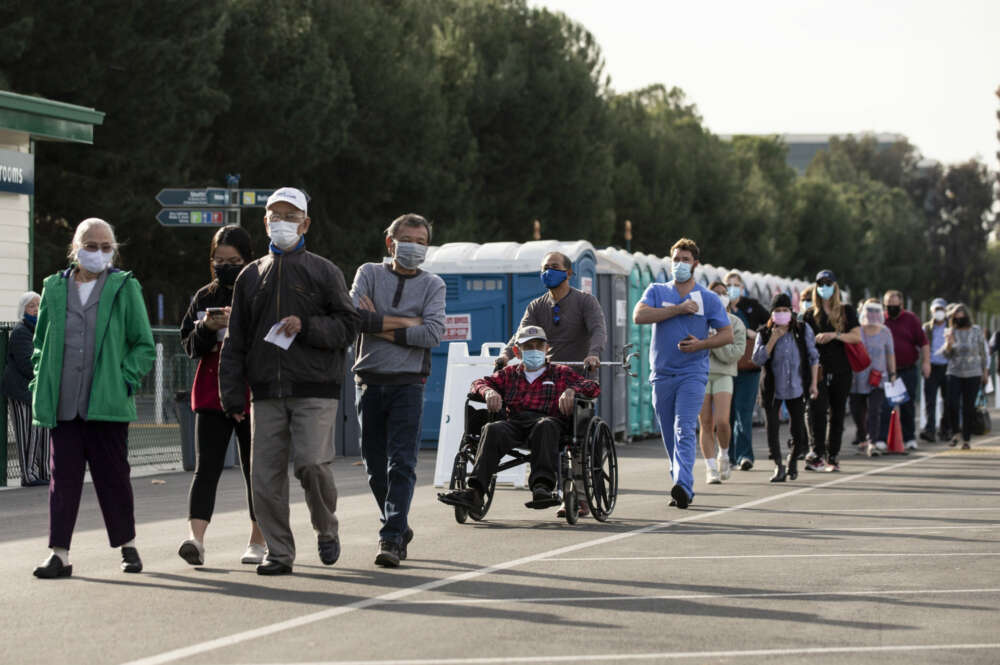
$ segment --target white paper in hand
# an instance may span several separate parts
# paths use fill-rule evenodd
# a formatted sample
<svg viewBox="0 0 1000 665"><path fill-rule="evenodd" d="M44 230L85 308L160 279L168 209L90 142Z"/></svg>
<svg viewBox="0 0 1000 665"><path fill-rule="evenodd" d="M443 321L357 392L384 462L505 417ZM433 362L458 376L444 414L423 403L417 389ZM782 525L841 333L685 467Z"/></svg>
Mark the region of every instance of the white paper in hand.
<svg viewBox="0 0 1000 665"><path fill-rule="evenodd" d="M296 336L294 334L290 336L283 333L279 333L278 330L282 325L280 321L278 323L274 324L265 336L264 341L271 343L285 350L289 348Z"/></svg>
<svg viewBox="0 0 1000 665"><path fill-rule="evenodd" d="M703 316L705 314L703 298L701 292L696 290L692 290L690 294L690 299L697 304L698 309L695 313L695 315Z"/></svg>
<svg viewBox="0 0 1000 665"><path fill-rule="evenodd" d="M894 381L886 383L884 390L886 399L893 407L906 402L910 399L904 383L900 377Z"/></svg>

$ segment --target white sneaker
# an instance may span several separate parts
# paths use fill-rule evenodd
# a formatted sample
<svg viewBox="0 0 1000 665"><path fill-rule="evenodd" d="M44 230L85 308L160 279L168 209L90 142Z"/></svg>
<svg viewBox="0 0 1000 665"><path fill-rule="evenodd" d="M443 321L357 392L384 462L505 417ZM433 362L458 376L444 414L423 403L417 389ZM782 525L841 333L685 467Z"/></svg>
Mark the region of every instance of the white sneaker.
<svg viewBox="0 0 1000 665"><path fill-rule="evenodd" d="M721 480L725 481L730 479L731 475L731 467L727 452L720 451L717 456L718 472Z"/></svg>
<svg viewBox="0 0 1000 665"><path fill-rule="evenodd" d="M267 548L263 545L255 543L250 543L241 558L241 563L246 564L262 564L267 554Z"/></svg>
<svg viewBox="0 0 1000 665"><path fill-rule="evenodd" d="M918 450L918 444L916 440L910 440L905 442L905 450Z"/></svg>
<svg viewBox="0 0 1000 665"><path fill-rule="evenodd" d="M868 457L876 457L880 455L880 451L878 450L876 446L870 443L866 443L861 445L865 450Z"/></svg>
<svg viewBox="0 0 1000 665"><path fill-rule="evenodd" d="M711 467L706 467L706 484L720 484L721 482L720 475L718 469Z"/></svg>
<svg viewBox="0 0 1000 665"><path fill-rule="evenodd" d="M878 451L883 452L887 451L887 446L886 442L882 441L878 441L874 444Z"/></svg>
<svg viewBox="0 0 1000 665"><path fill-rule="evenodd" d="M178 551L178 555L188 563L193 566L197 566L204 565L204 554L205 550L202 543L194 539L186 539L181 544Z"/></svg>

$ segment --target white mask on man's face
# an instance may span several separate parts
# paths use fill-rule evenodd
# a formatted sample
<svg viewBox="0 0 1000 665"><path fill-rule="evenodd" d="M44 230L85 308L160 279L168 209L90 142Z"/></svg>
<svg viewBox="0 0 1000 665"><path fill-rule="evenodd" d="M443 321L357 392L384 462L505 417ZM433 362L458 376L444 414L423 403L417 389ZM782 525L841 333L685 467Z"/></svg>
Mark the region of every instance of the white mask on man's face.
<svg viewBox="0 0 1000 665"><path fill-rule="evenodd" d="M301 236L298 232L299 224L294 222L280 221L271 221L268 225L268 233L270 238L274 245L280 249L285 250L293 248L297 245Z"/></svg>
<svg viewBox="0 0 1000 665"><path fill-rule="evenodd" d="M944 310L937 309L933 313L933 317L935 321L940 322L944 321L946 314Z"/></svg>

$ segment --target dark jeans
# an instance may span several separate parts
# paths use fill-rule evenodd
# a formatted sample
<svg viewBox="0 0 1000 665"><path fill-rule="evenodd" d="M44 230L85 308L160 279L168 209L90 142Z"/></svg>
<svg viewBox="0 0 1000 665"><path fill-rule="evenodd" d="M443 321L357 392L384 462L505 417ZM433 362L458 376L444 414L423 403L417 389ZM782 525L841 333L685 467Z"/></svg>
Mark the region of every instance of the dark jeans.
<svg viewBox="0 0 1000 665"><path fill-rule="evenodd" d="M860 421L861 425L858 430L859 441L868 441L872 443L878 441L887 442L887 433L881 433L882 422L886 413L891 414L892 410L885 401L884 390L880 388L873 388L871 392L867 394L852 393L850 397L852 413L857 421Z"/></svg>
<svg viewBox="0 0 1000 665"><path fill-rule="evenodd" d="M732 401L731 420L733 432L729 452L730 462L735 465L742 457L754 462L754 455L752 445L752 436L753 416L758 394L760 377L761 373L757 371L741 372L734 378L734 385Z"/></svg>
<svg viewBox="0 0 1000 665"><path fill-rule="evenodd" d="M783 457L780 442L780 410L783 401L790 416L790 427L793 443L793 450L789 452L796 458L805 451L807 444L807 438L805 422L805 398L801 396L794 399L783 400L775 399L769 404L765 405L765 413L768 445L771 459L777 464L783 464Z"/></svg>
<svg viewBox="0 0 1000 665"><path fill-rule="evenodd" d="M947 378L947 365L932 365L930 377L924 383L925 416L926 420L925 430L932 434L936 432L936 425L937 411L936 406L938 393L940 393L943 403L942 425L943 429L947 429L946 425L948 409Z"/></svg>
<svg viewBox="0 0 1000 665"><path fill-rule="evenodd" d="M817 399L809 401L809 423L813 453L819 457L837 458L840 452L848 397L853 377L850 371L844 373L828 374L819 382Z"/></svg>
<svg viewBox="0 0 1000 665"><path fill-rule="evenodd" d="M400 544L408 528L408 516L415 486L417 457L420 439L424 384L380 385L363 384L358 387L358 411L361 423L361 450L367 473L369 485L379 510L382 524L380 539Z"/></svg>
<svg viewBox="0 0 1000 665"><path fill-rule="evenodd" d="M104 519L111 547L118 547L135 538L134 501L127 455L128 423L97 421L85 421L78 418L71 421L59 421L51 431L51 477L49 498L50 516L49 547L69 549L78 513L86 469L89 467L94 487Z"/></svg>
<svg viewBox="0 0 1000 665"><path fill-rule="evenodd" d="M919 367L915 365L897 371L905 386L909 397L908 401L900 405L900 420L903 438L904 442L916 440L916 427L915 420L918 383L920 372ZM887 441L889 425L892 408L885 408L882 413L880 425L880 441Z"/></svg>
<svg viewBox="0 0 1000 665"><path fill-rule="evenodd" d="M550 489L554 489L558 474L559 444L565 426L559 418L543 416L539 414L519 414L506 420L492 422L484 426L470 482L476 489L483 490L488 488L492 477L496 472L503 457L514 448L527 447L531 452L531 471L529 477L529 487L541 483Z"/></svg>
<svg viewBox="0 0 1000 665"><path fill-rule="evenodd" d="M224 465L226 454L234 429L237 437L240 459L246 489L250 520L255 521L253 506L250 474L251 462L251 430L249 417L239 422L221 412L200 411L195 414L195 443L197 456L196 466L189 493L189 519L198 519L210 521L214 512L217 487Z"/></svg>
<svg viewBox="0 0 1000 665"><path fill-rule="evenodd" d="M861 443L868 439L869 428L866 423L868 395L856 393L852 392L849 396L849 410L856 429L855 440L856 444Z"/></svg>
<svg viewBox="0 0 1000 665"><path fill-rule="evenodd" d="M963 441L968 442L971 438L971 430L975 417L976 406L975 402L982 384L981 377L975 377L963 378L949 375L947 378L949 398L947 407L950 415L949 420L950 431L955 434L961 431Z"/></svg>

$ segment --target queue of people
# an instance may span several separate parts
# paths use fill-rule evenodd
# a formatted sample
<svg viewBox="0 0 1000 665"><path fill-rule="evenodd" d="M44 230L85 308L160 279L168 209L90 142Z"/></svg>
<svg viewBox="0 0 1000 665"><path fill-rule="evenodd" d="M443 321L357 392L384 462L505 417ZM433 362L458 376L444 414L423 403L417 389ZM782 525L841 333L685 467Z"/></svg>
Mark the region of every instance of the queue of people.
<svg viewBox="0 0 1000 665"><path fill-rule="evenodd" d="M286 186L269 197L264 220L270 242L266 256L254 258L249 235L237 226L218 229L208 250L210 282L195 293L181 324L182 347L198 364L190 401L195 417L197 463L188 499L188 533L177 554L194 567L206 563L206 538L228 442L236 437L246 493L250 535L240 562L255 565L258 575L291 574L297 553L289 518L289 462L305 494L320 562L333 566L341 554L334 462L333 422L340 400L353 399L361 422L361 452L379 519L374 565L399 567L414 536L408 516L415 488L424 388L444 328L446 287L440 277L422 270L433 227L419 214L402 215L385 229L387 260L359 266L349 290L339 267L305 248L311 221L305 193ZM810 471L838 471L848 399L859 423L861 451L873 457L882 451L888 419L884 389L899 376L911 397L922 372L928 401L923 439L949 434L951 445L969 446L978 396L989 375L989 348L965 305L934 301L931 321L921 325L896 290L863 303L861 315L845 301L833 271L821 270L795 313L790 295L777 293L767 308L749 297L736 270L706 289L693 278L702 253L695 241L683 237L671 246L672 281L650 284L632 313L635 324L653 326L650 360L654 410L670 467L670 505L685 510L695 498L694 468L699 440L709 485L729 480L734 469L753 469L752 418L758 399L764 410L773 483L797 479L800 459ZM15 422L24 483L49 482L50 556L33 571L41 579L72 575L69 552L85 474L90 469L112 548L120 548L123 572L140 573L127 442L129 423L136 420L135 396L156 355L140 284L133 274L116 266L118 245L111 225L93 217L77 226L69 253L70 268L46 278L41 296L28 292L21 298L21 320L12 335L3 385ZM438 496L443 503L474 509L480 505L502 456L514 446L531 449L531 508L557 505L556 465L558 445L578 395L595 399L601 387L588 376L598 368L608 337L598 299L570 286L570 258L555 251L544 257L539 276L547 291L531 303L490 376L475 381L469 389L504 418L484 426L468 487ZM916 449L913 401L900 415L907 447ZM354 393L341 386L346 350L354 346ZM856 371L851 366L852 347L864 347L869 364ZM788 451L782 451L780 428L785 413L791 423ZM945 410L939 426L934 403L944 385Z"/></svg>

